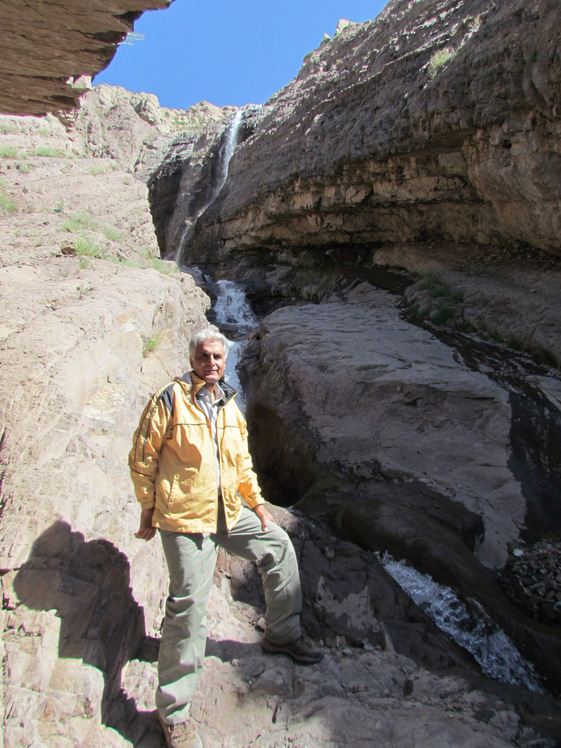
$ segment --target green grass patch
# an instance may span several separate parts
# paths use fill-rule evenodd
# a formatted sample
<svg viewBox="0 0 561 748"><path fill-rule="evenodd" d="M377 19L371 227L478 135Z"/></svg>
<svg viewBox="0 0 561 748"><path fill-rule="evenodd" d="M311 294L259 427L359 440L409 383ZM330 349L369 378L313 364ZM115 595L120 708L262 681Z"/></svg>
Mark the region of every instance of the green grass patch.
<svg viewBox="0 0 561 748"><path fill-rule="evenodd" d="M53 148L49 146L41 146L35 150L35 155L41 157L64 158L66 157L66 154L58 149Z"/></svg>
<svg viewBox="0 0 561 748"><path fill-rule="evenodd" d="M18 158L18 150L14 147L10 145L0 146L0 158Z"/></svg>
<svg viewBox="0 0 561 748"><path fill-rule="evenodd" d="M123 241L123 236L121 232L113 226L101 227L91 215L83 213L76 213L68 217L62 225L62 230L74 233L80 233L86 230L102 234L109 240L119 243ZM60 202L54 210L60 213L64 212L63 206Z"/></svg>
<svg viewBox="0 0 561 748"><path fill-rule="evenodd" d="M158 258L151 258L151 266L163 274L174 277L179 273L179 269L175 263L170 263L169 261L165 261Z"/></svg>
<svg viewBox="0 0 561 748"><path fill-rule="evenodd" d="M120 264L130 267L141 268L145 268L146 264L139 260L132 258L125 258L120 260Z"/></svg>
<svg viewBox="0 0 561 748"><path fill-rule="evenodd" d="M434 79L438 73L445 65L449 61L455 57L457 53L453 47L447 47L435 52L431 57L428 64L428 71L430 79Z"/></svg>
<svg viewBox="0 0 561 748"><path fill-rule="evenodd" d="M90 174L94 176L104 174L106 170L105 169L104 167L99 166L95 166L90 170Z"/></svg>
<svg viewBox="0 0 561 748"><path fill-rule="evenodd" d="M103 228L102 232L106 238L112 241L119 243L123 241L123 236L121 232L114 227L110 226L109 227Z"/></svg>
<svg viewBox="0 0 561 748"><path fill-rule="evenodd" d="M17 205L13 198L6 192L2 186L0 186L0 215L4 217L15 214L17 211Z"/></svg>
<svg viewBox="0 0 561 748"><path fill-rule="evenodd" d="M71 216L65 220L62 226L62 230L74 233L86 229L93 231L97 231L97 224L93 218L87 214L79 213Z"/></svg>

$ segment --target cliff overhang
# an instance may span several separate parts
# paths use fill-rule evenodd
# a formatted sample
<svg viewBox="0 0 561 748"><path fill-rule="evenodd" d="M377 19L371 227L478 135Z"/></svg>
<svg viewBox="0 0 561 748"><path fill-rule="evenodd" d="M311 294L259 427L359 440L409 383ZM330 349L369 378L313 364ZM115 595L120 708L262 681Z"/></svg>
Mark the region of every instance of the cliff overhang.
<svg viewBox="0 0 561 748"><path fill-rule="evenodd" d="M70 110L76 108L85 89L72 85L80 76L92 76L106 68L113 58L119 45L133 29L133 24L145 10L168 8L173 0L114 0L110 3L100 0L30 0L24 3L13 0L6 0L2 6L2 38L0 44L0 113L41 116L49 112Z"/></svg>

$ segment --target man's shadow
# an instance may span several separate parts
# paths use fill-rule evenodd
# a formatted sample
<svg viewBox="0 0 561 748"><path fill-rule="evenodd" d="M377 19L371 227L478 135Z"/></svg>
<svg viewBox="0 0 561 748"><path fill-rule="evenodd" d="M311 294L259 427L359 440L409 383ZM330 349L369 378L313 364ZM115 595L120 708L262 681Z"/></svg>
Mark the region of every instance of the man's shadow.
<svg viewBox="0 0 561 748"><path fill-rule="evenodd" d="M85 542L83 534L72 531L68 523L58 520L35 541L29 558L21 567L14 580L14 588L21 603L33 610L56 610L61 622L58 652L58 657L80 659L100 670L105 678L101 706L101 720L103 724L116 730L126 739L136 745L150 733L154 733L153 745L163 744L156 718L152 712L139 712L133 699L126 696L121 687L121 671L129 660L142 658L142 653L150 650L146 643L152 641L145 634L144 611L133 598L130 587L130 569L127 557L108 541L101 539Z"/></svg>

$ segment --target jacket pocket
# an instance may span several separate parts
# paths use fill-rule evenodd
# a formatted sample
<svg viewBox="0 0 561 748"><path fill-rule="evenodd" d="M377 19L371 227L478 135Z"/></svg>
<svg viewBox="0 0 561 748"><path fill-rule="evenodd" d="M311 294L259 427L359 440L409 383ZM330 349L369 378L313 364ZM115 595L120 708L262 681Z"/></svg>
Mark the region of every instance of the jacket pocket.
<svg viewBox="0 0 561 748"><path fill-rule="evenodd" d="M198 473L197 469L191 468L185 468L174 474L166 500L169 507L179 502L183 502L191 496L194 481Z"/></svg>

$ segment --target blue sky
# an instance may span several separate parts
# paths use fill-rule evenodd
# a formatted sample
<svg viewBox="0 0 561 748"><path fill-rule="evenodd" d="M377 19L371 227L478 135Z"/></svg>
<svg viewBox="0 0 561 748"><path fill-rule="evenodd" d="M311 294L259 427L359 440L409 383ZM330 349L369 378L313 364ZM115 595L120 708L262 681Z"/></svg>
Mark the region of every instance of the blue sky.
<svg viewBox="0 0 561 748"><path fill-rule="evenodd" d="M261 104L298 74L305 55L319 45L325 33L333 36L339 18L360 22L375 18L387 4L385 0L176 0L167 10L147 11L135 24L134 32L144 37L130 44L122 44L109 67L94 79L94 84L105 83L122 86L130 91L155 93L163 107L184 109L204 99L218 106L232 105L241 106L250 103Z"/></svg>

